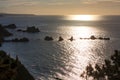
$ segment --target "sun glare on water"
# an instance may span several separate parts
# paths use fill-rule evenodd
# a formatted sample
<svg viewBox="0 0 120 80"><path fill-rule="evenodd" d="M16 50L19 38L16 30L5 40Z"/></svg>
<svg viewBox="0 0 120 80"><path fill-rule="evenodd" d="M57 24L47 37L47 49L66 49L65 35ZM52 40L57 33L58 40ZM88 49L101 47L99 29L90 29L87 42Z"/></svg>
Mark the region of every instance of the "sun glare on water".
<svg viewBox="0 0 120 80"><path fill-rule="evenodd" d="M69 20L84 21L91 21L98 20L98 16L96 15L70 15L66 18Z"/></svg>

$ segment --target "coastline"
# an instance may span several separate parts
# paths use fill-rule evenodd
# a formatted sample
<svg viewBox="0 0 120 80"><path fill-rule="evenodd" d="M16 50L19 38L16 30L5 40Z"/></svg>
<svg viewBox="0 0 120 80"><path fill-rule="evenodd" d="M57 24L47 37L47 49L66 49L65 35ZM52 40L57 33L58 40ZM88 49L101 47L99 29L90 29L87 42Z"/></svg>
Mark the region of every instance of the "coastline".
<svg viewBox="0 0 120 80"><path fill-rule="evenodd" d="M16 59L11 58L9 54L8 56L7 53L5 51L1 50L0 53L0 80L35 80L33 77L28 71L23 64L22 65L18 58L16 55ZM0 26L0 46L1 48L3 41L4 43L4 38L7 37L14 35L12 34L5 29L1 24Z"/></svg>

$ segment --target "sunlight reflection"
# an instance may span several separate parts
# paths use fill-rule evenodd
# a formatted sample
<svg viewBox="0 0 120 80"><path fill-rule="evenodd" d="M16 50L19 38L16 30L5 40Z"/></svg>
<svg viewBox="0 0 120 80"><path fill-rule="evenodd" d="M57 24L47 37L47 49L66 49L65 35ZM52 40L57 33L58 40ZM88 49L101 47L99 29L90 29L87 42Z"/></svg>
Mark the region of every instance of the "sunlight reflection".
<svg viewBox="0 0 120 80"><path fill-rule="evenodd" d="M100 19L98 15L71 15L67 16L67 19L70 20L83 21L95 21Z"/></svg>
<svg viewBox="0 0 120 80"><path fill-rule="evenodd" d="M91 46L95 44L91 42L86 40L82 40L80 41L75 41L70 44L66 45L66 49L67 47L71 47L67 50L69 53L69 60L70 58L69 62L65 63L68 65L66 66L68 70L69 71L71 72L66 72L68 75L68 77L63 79L68 80L85 80L81 78L80 75L86 67L91 60L93 60L94 61L92 57L92 54L93 56L91 49L95 46Z"/></svg>
<svg viewBox="0 0 120 80"><path fill-rule="evenodd" d="M89 38L90 36L95 34L96 29L88 26L72 26L74 27L70 27L70 31L75 37L80 38L80 37L83 38Z"/></svg>
<svg viewBox="0 0 120 80"><path fill-rule="evenodd" d="M90 62L92 62L94 64L96 60L97 56L93 53L95 52L93 52L96 47L97 46L98 46L97 42L96 42L92 40L80 40L80 36L82 38L88 38L92 35L96 35L96 33L97 29L93 27L87 26L73 26L69 27L64 27L68 29L64 29L64 32L66 32L70 35L72 35L75 39L76 40L72 42L68 41L67 41L63 44L64 43L60 43L62 44L61 48L64 48L65 51L63 56L65 60L64 61L68 59L68 62L65 62L66 65L64 71L68 74L64 76L64 79L67 80L85 80L80 77L80 76L83 71L89 63ZM67 57L64 56L66 56L67 54Z"/></svg>

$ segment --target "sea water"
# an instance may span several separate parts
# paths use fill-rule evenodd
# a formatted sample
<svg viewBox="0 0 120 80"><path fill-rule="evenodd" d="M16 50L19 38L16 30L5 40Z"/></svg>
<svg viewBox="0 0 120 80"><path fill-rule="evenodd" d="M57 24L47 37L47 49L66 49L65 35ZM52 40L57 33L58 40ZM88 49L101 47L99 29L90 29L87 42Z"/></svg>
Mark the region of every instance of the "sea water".
<svg viewBox="0 0 120 80"><path fill-rule="evenodd" d="M25 43L17 43L11 42L7 43L3 43L2 47L0 47L1 50L4 50L13 57L15 58L16 55L18 55L20 60L34 77L37 80L55 80L55 78L59 78L65 80L85 80L79 76L81 75L81 74L89 63L93 65L97 63L100 65L104 64L104 59L109 59L111 54L113 54L115 49L120 50L120 16L100 16L102 20L94 21L88 21L70 20L66 20L64 17L66 16L3 16L5 17L0 17L0 24L5 25L11 24L13 23L17 25L17 29L16 30L12 30L8 29L10 32L14 34L12 37L5 38L8 39L19 38L26 37L30 39L30 41ZM25 29L30 26L34 26L40 29L40 33L35 33L17 32L17 30L18 29L22 29L25 30ZM95 39L97 40L83 39L79 39L82 38L89 38L92 34L96 37L108 37L111 39L109 40L103 40ZM52 41L45 41L44 38L46 36L52 36L54 40ZM59 36L63 36L64 40L60 42L58 40ZM72 35L74 39L73 41L68 40Z"/></svg>

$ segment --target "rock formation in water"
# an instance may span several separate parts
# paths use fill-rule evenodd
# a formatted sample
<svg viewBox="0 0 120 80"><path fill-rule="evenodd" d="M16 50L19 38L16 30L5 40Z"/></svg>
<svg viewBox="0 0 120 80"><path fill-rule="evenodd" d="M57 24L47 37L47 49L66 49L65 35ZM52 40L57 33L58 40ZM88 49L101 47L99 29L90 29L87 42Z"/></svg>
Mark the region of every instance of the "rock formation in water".
<svg viewBox="0 0 120 80"><path fill-rule="evenodd" d="M63 41L64 39L60 36L58 41Z"/></svg>
<svg viewBox="0 0 120 80"><path fill-rule="evenodd" d="M47 41L52 41L54 39L52 38L53 37L47 36L43 39Z"/></svg>
<svg viewBox="0 0 120 80"><path fill-rule="evenodd" d="M40 32L40 30L34 26L30 27L26 27L28 28L25 30L19 29L16 31L22 32L20 31L24 32L33 33Z"/></svg>
<svg viewBox="0 0 120 80"><path fill-rule="evenodd" d="M67 40L73 41L74 39L72 35L70 39Z"/></svg>
<svg viewBox="0 0 120 80"><path fill-rule="evenodd" d="M27 27L27 28L26 32L30 32L35 33L35 32L39 32L41 31L37 28L34 27L36 26L31 26L33 27Z"/></svg>
<svg viewBox="0 0 120 80"><path fill-rule="evenodd" d="M3 27L6 27L4 28L12 29L16 29L17 28L15 24L10 24Z"/></svg>
<svg viewBox="0 0 120 80"><path fill-rule="evenodd" d="M0 80L34 80L34 79L24 66L22 65L17 56L16 59L16 60L7 55L6 52L2 51L0 51Z"/></svg>
<svg viewBox="0 0 120 80"><path fill-rule="evenodd" d="M90 35L90 39L94 40L97 39L93 34L91 37Z"/></svg>
<svg viewBox="0 0 120 80"><path fill-rule="evenodd" d="M4 40L4 42L29 42L29 39L25 37L19 39L17 38L10 40Z"/></svg>

